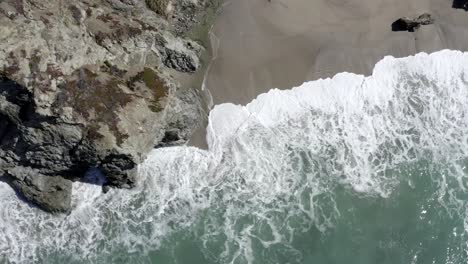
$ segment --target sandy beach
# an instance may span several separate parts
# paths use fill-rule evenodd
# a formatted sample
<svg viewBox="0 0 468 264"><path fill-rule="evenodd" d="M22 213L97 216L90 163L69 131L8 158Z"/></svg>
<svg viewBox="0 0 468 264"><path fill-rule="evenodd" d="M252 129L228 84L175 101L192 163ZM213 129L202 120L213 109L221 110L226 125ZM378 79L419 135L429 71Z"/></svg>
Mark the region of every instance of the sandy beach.
<svg viewBox="0 0 468 264"><path fill-rule="evenodd" d="M453 8L451 0L323 0L246 0L232 0L226 4L213 29L213 33L219 40L217 54L206 80L206 86L211 92L215 103L231 102L244 104L249 102L259 94L274 88L286 89L299 85L305 81L328 77L343 71L369 75L376 62L387 55L402 57L423 51L430 52L446 48L451 49L468 50L468 13L463 10ZM414 17L426 12L435 18L435 24L424 26L415 32L392 32L391 23L403 16Z"/></svg>
<svg viewBox="0 0 468 264"><path fill-rule="evenodd" d="M340 72L350 72L367 75L371 74L374 65L385 56L405 57L420 52L431 52L444 49L468 50L468 12L453 8L453 1L448 0L272 0L232 0L226 2L214 25L212 32L212 40L215 57L205 79L205 87L211 92L214 104L229 102L245 105L259 94L266 92L272 88L288 89L299 85L306 81L330 77ZM417 17L423 13L430 13L435 20L435 24L423 26L414 32L394 32L391 27L392 23L400 17ZM192 140L192 144L203 147L204 132L199 130Z"/></svg>

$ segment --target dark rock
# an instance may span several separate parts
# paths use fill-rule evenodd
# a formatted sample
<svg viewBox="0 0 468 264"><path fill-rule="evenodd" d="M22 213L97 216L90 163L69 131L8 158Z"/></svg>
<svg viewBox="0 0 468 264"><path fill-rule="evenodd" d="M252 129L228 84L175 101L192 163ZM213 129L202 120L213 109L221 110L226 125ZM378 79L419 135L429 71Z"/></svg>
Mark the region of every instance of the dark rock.
<svg viewBox="0 0 468 264"><path fill-rule="evenodd" d="M179 133L180 133L178 129L173 129L165 132L165 134L163 138L159 144L154 147L156 148L158 148L167 147L180 145L186 142L180 137Z"/></svg>
<svg viewBox="0 0 468 264"><path fill-rule="evenodd" d="M109 185L103 185L102 187L102 191L103 193L107 193L111 190L111 186Z"/></svg>
<svg viewBox="0 0 468 264"><path fill-rule="evenodd" d="M11 185L24 196L27 200L32 202L45 210L51 212L67 212L70 210L71 196L72 182L61 177L43 175L37 170L27 167L20 167L18 166L6 172L5 176L10 178Z"/></svg>
<svg viewBox="0 0 468 264"><path fill-rule="evenodd" d="M177 142L178 141L181 139L179 135L179 131L174 129L175 130L170 130L166 131L164 138L162 140L163 143Z"/></svg>
<svg viewBox="0 0 468 264"><path fill-rule="evenodd" d="M105 158L102 162L101 167L102 172L106 175L108 180L107 184L110 185L122 188L130 188L135 186L136 165L137 165L132 157L127 155L121 154L111 154Z"/></svg>
<svg viewBox="0 0 468 264"><path fill-rule="evenodd" d="M76 24L79 25L81 24L82 17L82 13L80 9L76 6L75 5L71 5L69 8L70 12L71 12L72 16L74 19Z"/></svg>
<svg viewBox="0 0 468 264"><path fill-rule="evenodd" d="M421 25L428 25L433 24L435 20L434 20L430 14L426 13L423 14L416 18L412 18L404 17L399 19L392 23L392 31L406 31L413 32L418 29Z"/></svg>
<svg viewBox="0 0 468 264"><path fill-rule="evenodd" d="M176 70L182 72L186 72L190 73L194 72L198 69L199 65L198 61L198 57L174 50L168 49L166 49L165 54L164 60L164 64L168 67Z"/></svg>
<svg viewBox="0 0 468 264"><path fill-rule="evenodd" d="M458 9L465 9L463 10L468 11L468 0L454 0L452 6L453 8Z"/></svg>

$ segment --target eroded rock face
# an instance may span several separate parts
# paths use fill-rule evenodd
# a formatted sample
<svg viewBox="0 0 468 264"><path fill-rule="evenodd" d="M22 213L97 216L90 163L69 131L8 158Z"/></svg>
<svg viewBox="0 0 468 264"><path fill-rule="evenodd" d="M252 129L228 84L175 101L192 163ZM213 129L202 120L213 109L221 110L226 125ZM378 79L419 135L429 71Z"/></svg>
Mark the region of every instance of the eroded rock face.
<svg viewBox="0 0 468 264"><path fill-rule="evenodd" d="M85 1L35 0L0 0L0 177L4 178L28 200L51 212L62 212L70 210L72 181L80 179L89 168L99 166L106 176L108 185L129 188L136 184L136 166L145 159L147 153L155 146L170 145L172 140L177 143L184 143L199 124L202 113L202 102L198 90L188 87L180 87L168 72L177 71L189 74L196 72L200 66L200 56L204 48L196 42L182 36L198 22L186 19L199 17L207 8L215 8L218 1L204 0L183 0L161 1L167 8L164 14L156 14L146 0L89 0Z"/></svg>

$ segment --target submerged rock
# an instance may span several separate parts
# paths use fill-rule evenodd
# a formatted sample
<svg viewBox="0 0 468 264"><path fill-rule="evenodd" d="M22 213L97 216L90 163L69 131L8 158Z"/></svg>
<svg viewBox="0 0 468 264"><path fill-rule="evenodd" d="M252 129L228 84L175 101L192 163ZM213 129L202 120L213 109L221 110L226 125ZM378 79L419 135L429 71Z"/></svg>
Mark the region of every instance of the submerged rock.
<svg viewBox="0 0 468 264"><path fill-rule="evenodd" d="M59 0L5 0L0 3L0 175L28 200L50 212L64 212L70 210L72 181L80 180L89 168L98 167L106 176L108 186L131 188L136 184L136 166L143 161L150 150L161 144L170 145L172 139L180 144L187 140L202 118L203 103L198 91L191 87L181 87L168 72L174 70L189 74L195 72L200 66L199 58L204 48L199 44L183 36L198 22L186 17L200 17L207 8L215 8L217 1L159 0L148 1L130 0L94 0L65 3ZM154 6L159 3L167 7L162 15Z"/></svg>
<svg viewBox="0 0 468 264"><path fill-rule="evenodd" d="M406 31L413 32L418 29L421 25L428 25L433 24L435 20L434 19L430 14L426 13L425 13L415 18L413 18L403 17L395 21L392 25L392 30L395 31Z"/></svg>

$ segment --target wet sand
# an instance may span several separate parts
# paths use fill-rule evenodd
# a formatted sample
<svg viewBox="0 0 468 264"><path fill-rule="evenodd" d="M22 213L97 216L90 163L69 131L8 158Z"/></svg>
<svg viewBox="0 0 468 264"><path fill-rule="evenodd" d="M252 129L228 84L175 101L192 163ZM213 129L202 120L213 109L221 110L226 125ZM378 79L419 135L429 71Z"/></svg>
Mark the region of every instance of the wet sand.
<svg viewBox="0 0 468 264"><path fill-rule="evenodd" d="M266 92L272 88L288 89L299 85L306 81L329 77L344 71L367 75L371 74L374 65L385 56L405 57L420 52L431 52L444 49L468 50L468 13L461 9L453 9L453 0L262 0L231 0L226 2L222 12L216 20L212 32L212 40L215 57L206 75L205 86L212 94L214 104L229 102L245 105L259 94ZM423 26L415 32L392 32L391 25L394 21L403 16L416 17L426 12L435 17L435 24ZM204 147L204 131L198 131L190 144Z"/></svg>

